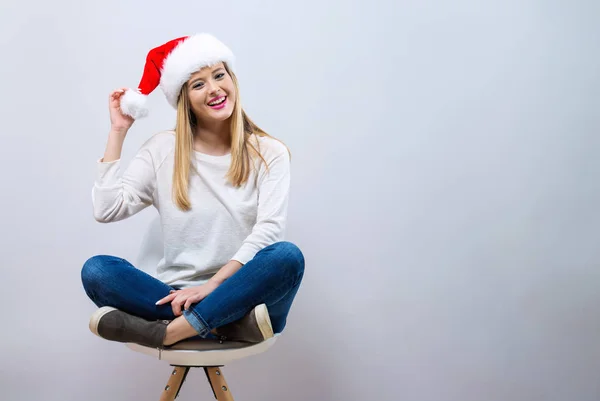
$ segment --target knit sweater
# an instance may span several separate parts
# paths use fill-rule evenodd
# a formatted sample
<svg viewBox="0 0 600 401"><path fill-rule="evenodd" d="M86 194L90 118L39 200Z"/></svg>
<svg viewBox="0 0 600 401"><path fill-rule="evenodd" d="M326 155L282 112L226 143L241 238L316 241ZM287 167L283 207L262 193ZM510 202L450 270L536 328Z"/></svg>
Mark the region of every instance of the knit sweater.
<svg viewBox="0 0 600 401"><path fill-rule="evenodd" d="M268 166L258 158L252 161L253 167L246 183L237 188L227 182L225 177L231 162L231 153L224 156L214 156L194 151L192 161L197 171L190 169L190 183L188 193L192 206L189 211L181 211L172 200L175 136L173 131L165 131L154 135L142 145L129 165L123 170L120 159L104 163L102 158L97 160L97 174L92 193L94 219L103 223L116 222L129 217L152 205L157 209L161 221L164 250L164 257L157 263L156 278L171 286L186 287L204 283L229 261L234 260L244 264L251 260L259 250L271 244L283 240L286 221L290 182L290 158L286 147L274 138L252 136Z"/></svg>

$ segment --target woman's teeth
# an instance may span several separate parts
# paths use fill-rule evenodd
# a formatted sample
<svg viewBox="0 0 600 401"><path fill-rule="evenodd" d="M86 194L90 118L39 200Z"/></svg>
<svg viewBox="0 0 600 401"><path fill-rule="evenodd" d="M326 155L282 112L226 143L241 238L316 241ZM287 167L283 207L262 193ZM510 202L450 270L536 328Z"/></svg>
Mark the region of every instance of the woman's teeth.
<svg viewBox="0 0 600 401"><path fill-rule="evenodd" d="M212 106L220 104L225 101L226 97L221 97L209 103L210 106Z"/></svg>

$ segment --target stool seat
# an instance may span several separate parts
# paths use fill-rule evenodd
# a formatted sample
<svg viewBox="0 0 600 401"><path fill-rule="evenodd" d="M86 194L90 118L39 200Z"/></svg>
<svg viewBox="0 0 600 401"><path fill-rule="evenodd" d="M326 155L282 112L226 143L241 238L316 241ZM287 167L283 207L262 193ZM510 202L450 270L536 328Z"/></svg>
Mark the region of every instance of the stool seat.
<svg viewBox="0 0 600 401"><path fill-rule="evenodd" d="M133 343L127 343L126 346L134 351L139 352L169 363L176 366L201 367L223 366L232 361L259 354L268 350L276 341L280 334L276 334L275 336L265 341L258 343L232 342L228 341L221 343L217 340L199 339L184 340L170 347L161 350Z"/></svg>

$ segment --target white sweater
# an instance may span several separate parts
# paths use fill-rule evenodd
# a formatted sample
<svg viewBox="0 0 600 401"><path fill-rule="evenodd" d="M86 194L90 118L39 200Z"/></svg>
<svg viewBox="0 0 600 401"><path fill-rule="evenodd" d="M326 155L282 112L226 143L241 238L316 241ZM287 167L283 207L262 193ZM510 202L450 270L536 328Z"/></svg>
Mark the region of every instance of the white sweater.
<svg viewBox="0 0 600 401"><path fill-rule="evenodd" d="M120 159L110 162L97 161L97 176L92 191L94 216L97 221L105 223L122 220L137 213L151 205L155 206L160 215L164 247L164 256L158 263L156 277L164 283L175 286L187 287L205 282L230 260L236 260L244 264L251 260L258 251L271 244L283 240L286 220L290 182L290 161L287 149L283 144L273 138L252 136L258 141L261 153L269 166L268 172L260 158L255 163L259 170L251 169L249 178L245 185L235 188L224 179L231 163L231 155L213 156L194 151L194 162L199 175L191 168L190 175L189 197L192 205L191 210L184 212L177 208L172 199L172 179L173 173L175 136L173 130L156 134L144 143L123 173Z"/></svg>

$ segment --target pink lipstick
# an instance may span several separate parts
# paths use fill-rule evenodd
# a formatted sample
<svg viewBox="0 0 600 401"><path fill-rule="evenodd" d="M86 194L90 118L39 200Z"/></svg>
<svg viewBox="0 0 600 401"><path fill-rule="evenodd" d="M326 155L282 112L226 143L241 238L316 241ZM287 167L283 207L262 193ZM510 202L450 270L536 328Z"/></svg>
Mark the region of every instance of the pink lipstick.
<svg viewBox="0 0 600 401"><path fill-rule="evenodd" d="M222 96L218 98L213 100L212 99L210 103L216 102L216 104L209 104L209 108L210 107L217 110L220 109L224 108L227 102L227 98L226 96Z"/></svg>

